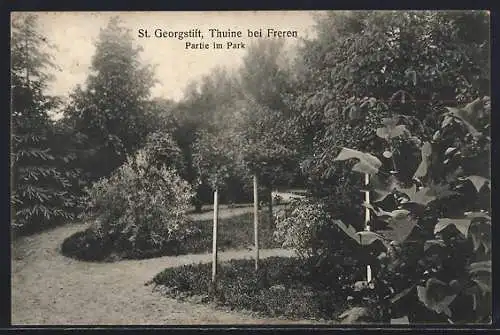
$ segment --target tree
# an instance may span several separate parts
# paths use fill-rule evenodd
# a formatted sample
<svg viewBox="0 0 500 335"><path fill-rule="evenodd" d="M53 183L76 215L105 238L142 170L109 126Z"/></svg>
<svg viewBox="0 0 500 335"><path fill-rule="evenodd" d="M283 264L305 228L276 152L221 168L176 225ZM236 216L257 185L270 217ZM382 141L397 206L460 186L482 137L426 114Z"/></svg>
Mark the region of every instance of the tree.
<svg viewBox="0 0 500 335"><path fill-rule="evenodd" d="M115 17L109 21L107 26L101 30L96 45L96 51L92 59L91 73L88 77L85 87L77 87L71 96L71 103L66 112L74 128L86 136L86 150L81 155L79 162L92 180L103 176L107 176L118 166L124 162L126 156L130 154L143 145L146 136L152 128L150 116L147 112L147 108L151 106L149 101L150 89L155 85L154 70L151 66L141 64L140 59L141 48L134 45L131 31L123 27L119 19Z"/></svg>
<svg viewBox="0 0 500 335"><path fill-rule="evenodd" d="M362 244L384 241L383 254L370 249L365 263L374 265L376 289L362 289L360 298L370 300L367 294L386 295L385 288L391 292L392 311L397 314L409 306L416 309L424 306L437 313L440 321L452 320L456 322L486 320L484 309L488 309L489 235L489 205L487 183L489 176L489 133L487 100L480 97L489 96L489 18L486 12L331 12L318 19L318 35L305 43L301 51L300 74L295 97L290 106L301 120L312 155L303 164L312 183L314 194L328 202L335 222L347 235ZM349 173L352 167L354 171L372 174L368 188L363 185L363 191L370 191L372 203L364 203L372 215L370 226L381 235L371 232L359 232L362 220L361 178ZM469 274L482 287L469 288ZM376 306L387 306L388 301L384 298L374 300ZM357 160L348 164L336 164L335 160L348 161ZM418 296L417 303L411 305L411 299ZM484 233L480 239L476 234L479 230ZM471 298L468 293L479 294ZM424 318L424 322L437 321Z"/></svg>
<svg viewBox="0 0 500 335"><path fill-rule="evenodd" d="M213 192L214 219L213 226L213 245L212 278L213 290L216 286L217 262L218 213L219 191L227 186L232 170L234 171L235 160L234 155L233 137L231 136L230 132L221 130L220 132L214 133L205 130L201 130L198 135L193 147L193 164L196 166L200 182L209 184Z"/></svg>
<svg viewBox="0 0 500 335"><path fill-rule="evenodd" d="M284 44L281 42L262 40L250 47L243 61L243 65L240 70L240 81L244 103L237 126L242 141L240 148L243 155L242 159L251 174L256 174L267 191L267 199L269 206L270 222L273 222L271 191L274 186L281 184L288 184L298 173L298 160L300 141L300 134L294 131L296 127L292 124L295 120L291 117L286 102L286 96L290 91L290 76L287 65L287 60L280 57L283 53Z"/></svg>
<svg viewBox="0 0 500 335"><path fill-rule="evenodd" d="M386 144L376 136L375 132L383 118L396 114L403 115L414 136L433 136L429 131L437 121L437 111L452 102L456 104L473 100L480 95L489 95L489 70L488 14L484 12L429 12L358 11L353 12L330 12L318 18L316 38L304 42L300 52L300 74L295 96L290 105L301 121L311 156L303 164L316 195L331 197L332 210L354 216L362 210L355 203L361 203L360 194L344 199L359 181L357 176L349 175L345 167L332 164L341 146L377 153ZM416 138L394 143L394 155L400 155L416 145ZM409 166L417 164L420 156L407 156L405 163Z"/></svg>
<svg viewBox="0 0 500 335"><path fill-rule="evenodd" d="M60 169L73 158L65 149L54 150L54 144L59 140L59 133L49 115L58 104L58 99L47 94L46 90L51 78L48 71L55 67L50 54L42 49L54 47L38 32L37 17L31 14L13 16L11 42L11 85L12 99L11 112L12 134L11 176L13 185L11 201L14 212L13 223L14 232L26 233L73 218L71 209L77 205L77 199L70 191L75 176L73 171Z"/></svg>
<svg viewBox="0 0 500 335"><path fill-rule="evenodd" d="M234 75L224 68L215 68L206 75L196 81L191 82L186 89L183 99L172 110L166 118L166 126L172 133L183 153L186 164L185 177L197 191L197 196L195 200L195 205L199 211L203 202L211 202L211 192L212 186L207 178L207 171L202 171L195 160L203 154L197 150L203 149L204 139L219 138L224 138L226 132L233 128L236 108L235 104L240 94ZM228 172L232 181L224 184L224 190L221 194L221 201L237 201L241 196L242 175L232 168ZM210 156L205 156L203 168L216 163L206 161ZM228 147L223 150L233 150Z"/></svg>

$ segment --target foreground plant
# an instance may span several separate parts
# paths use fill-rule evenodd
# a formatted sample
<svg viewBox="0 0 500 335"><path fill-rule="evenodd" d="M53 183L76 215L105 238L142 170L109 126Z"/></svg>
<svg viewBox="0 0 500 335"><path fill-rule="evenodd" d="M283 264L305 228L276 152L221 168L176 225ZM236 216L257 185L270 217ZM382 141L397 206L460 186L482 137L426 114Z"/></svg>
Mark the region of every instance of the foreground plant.
<svg viewBox="0 0 500 335"><path fill-rule="evenodd" d="M88 199L87 210L84 214L84 218L94 223L85 233L74 241L70 240L63 243L63 253L80 255L88 249L101 249L92 260L99 260L107 257L110 252L122 257L137 258L177 252L184 241L198 232L186 213L190 206L190 200L193 194L190 185L185 181L171 168L164 165L158 168L156 158L147 150L140 150L133 156L129 157L126 163L116 170L110 178L104 178L95 183L92 188L88 189Z"/></svg>
<svg viewBox="0 0 500 335"><path fill-rule="evenodd" d="M375 273L373 281L353 288L360 295L351 299L358 304L362 301L373 304L380 310L383 321L410 322L491 323L491 226L489 158L490 146L489 128L490 100L486 97L472 102L462 108L448 108L436 118L435 127L424 126L420 121L405 115L394 115L383 120L383 126L377 129L376 135L385 142L385 150L378 156L343 147L335 159L339 161L356 159L353 171L370 175L371 202L363 204L371 211L370 225L374 231L357 232L353 225L336 220L335 224L351 238L372 251L375 244L383 250L369 259ZM416 155L420 156L420 164L413 166L404 163Z"/></svg>

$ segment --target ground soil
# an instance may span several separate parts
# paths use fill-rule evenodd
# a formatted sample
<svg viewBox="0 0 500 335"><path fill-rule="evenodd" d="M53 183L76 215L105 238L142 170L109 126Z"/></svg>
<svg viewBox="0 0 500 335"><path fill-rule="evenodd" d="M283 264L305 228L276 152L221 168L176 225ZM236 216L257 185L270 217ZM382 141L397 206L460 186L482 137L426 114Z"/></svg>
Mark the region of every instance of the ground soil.
<svg viewBox="0 0 500 335"><path fill-rule="evenodd" d="M144 285L155 275L167 267L174 267L190 263L211 262L211 254L171 256L140 260L126 260L113 263L101 263L85 262L65 257L60 252L61 243L67 237L76 232L85 228L85 224L72 224L53 229L33 236L20 238L13 242L12 251L12 309L11 316L13 325L140 325L223 324L227 325L244 324L310 324L318 322L310 320L294 320L274 319L258 317L250 313L230 311L211 305L204 305L191 302L183 302L163 296L158 292L153 292L153 287ZM219 253L221 260L253 257L252 250L233 250ZM260 250L261 257L278 256L291 256L291 251L280 249ZM235 215L252 209L237 209ZM222 210L221 215L229 215Z"/></svg>

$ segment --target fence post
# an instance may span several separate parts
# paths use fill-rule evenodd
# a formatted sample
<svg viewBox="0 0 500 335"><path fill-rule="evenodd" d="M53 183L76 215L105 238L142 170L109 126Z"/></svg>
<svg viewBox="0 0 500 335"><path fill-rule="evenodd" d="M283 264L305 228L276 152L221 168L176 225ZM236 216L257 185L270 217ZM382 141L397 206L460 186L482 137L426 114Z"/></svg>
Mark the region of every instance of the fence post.
<svg viewBox="0 0 500 335"><path fill-rule="evenodd" d="M214 193L214 197L213 204L214 208L213 225L213 235L212 256L212 283L215 284L217 272L217 243L218 209L218 190L219 189L215 188Z"/></svg>
<svg viewBox="0 0 500 335"><path fill-rule="evenodd" d="M368 207L369 204L370 206L370 194L368 189L369 181L369 174L365 173L365 182L364 180L366 190L365 191L365 202L367 206L365 206L365 231L370 231L371 229L369 225L370 217L370 211ZM371 266L367 264L367 282L371 282L372 281L372 277Z"/></svg>

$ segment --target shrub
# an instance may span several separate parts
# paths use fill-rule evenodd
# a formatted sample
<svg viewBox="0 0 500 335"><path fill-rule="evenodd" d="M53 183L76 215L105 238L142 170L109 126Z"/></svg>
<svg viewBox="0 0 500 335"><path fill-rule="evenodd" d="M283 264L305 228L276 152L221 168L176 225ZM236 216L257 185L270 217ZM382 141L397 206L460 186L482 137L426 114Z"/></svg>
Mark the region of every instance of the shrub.
<svg viewBox="0 0 500 335"><path fill-rule="evenodd" d="M333 216L329 212L325 204L317 200L306 199L308 200L294 201L281 213L277 215L275 237L285 248L291 248L295 250L307 271L318 278L317 284L332 288L341 288L359 275L361 264L354 256L359 245L341 234Z"/></svg>
<svg viewBox="0 0 500 335"><path fill-rule="evenodd" d="M300 259L292 258L271 257L261 260L259 272L255 272L253 260L233 260L221 263L216 290L208 290L211 286L211 264L191 264L176 268L166 269L154 277L151 282L166 295L176 298L195 297L202 297L201 302L207 302L215 299L218 305L226 306L238 310L250 310L266 316L282 316L294 318L332 319L340 311L345 300L339 292L325 289L321 290L313 287L313 283L317 278L302 270Z"/></svg>
<svg viewBox="0 0 500 335"><path fill-rule="evenodd" d="M486 97L477 99L462 107L454 108L450 107L437 114L437 121L434 129L430 128L430 136L423 135L416 148L421 157L419 164L412 168L399 162L407 158L395 154L395 143L412 137L404 115L397 115L384 119L382 127L377 129L376 134L387 142L383 157L392 162L393 173L387 173L382 167L382 162L374 155L346 148L342 149L336 160L358 160L352 170L372 175L369 188L372 192L371 203L366 205L372 213L370 224L377 232L358 232L348 224L337 221L337 225L350 237L362 245L369 245L374 241L382 241L385 247L378 257L371 260L376 274L372 287L362 290L374 306L384 309L385 317L406 317L410 322L491 323L491 230L490 185L488 163L490 148L489 125L490 99Z"/></svg>
<svg viewBox="0 0 500 335"><path fill-rule="evenodd" d="M139 258L167 252L175 253L183 241L196 232L185 212L189 209L192 193L189 184L180 178L174 170L164 167L158 167L150 163L149 155L141 150L134 157L130 157L126 163L114 172L111 177L102 179L95 183L92 188L88 190L88 209L85 217L93 222L85 237L81 241L91 241L95 239L99 241L96 246L125 257ZM78 237L74 237L75 245L81 245ZM83 244L90 247L93 243Z"/></svg>
<svg viewBox="0 0 500 335"><path fill-rule="evenodd" d="M154 132L148 135L146 139L146 143L144 150L148 158L149 163L158 168L165 166L176 170L181 176L186 174L186 164L181 150L177 145L175 141L169 133L161 132Z"/></svg>
<svg viewBox="0 0 500 335"><path fill-rule="evenodd" d="M61 252L66 256L82 260L103 261L109 257L112 251L112 245L108 239L105 239L98 235L91 229L86 229L86 230L78 232L65 239L61 248Z"/></svg>

